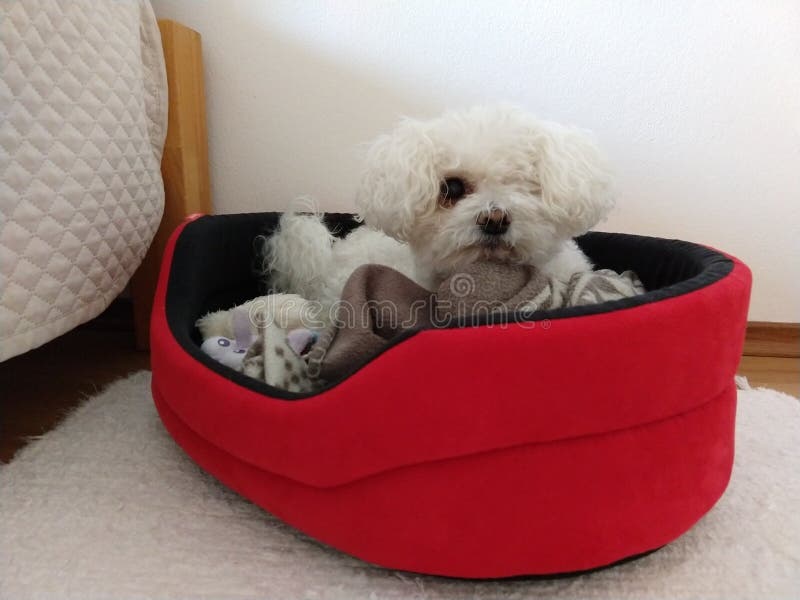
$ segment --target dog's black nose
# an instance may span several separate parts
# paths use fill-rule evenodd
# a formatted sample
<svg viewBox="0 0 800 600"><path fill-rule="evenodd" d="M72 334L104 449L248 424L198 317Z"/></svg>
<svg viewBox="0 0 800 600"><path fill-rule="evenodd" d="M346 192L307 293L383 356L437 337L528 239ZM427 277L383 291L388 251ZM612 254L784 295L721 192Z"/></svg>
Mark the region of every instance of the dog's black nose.
<svg viewBox="0 0 800 600"><path fill-rule="evenodd" d="M507 231L511 223L510 219L506 213L499 209L493 209L490 211L483 211L478 217L476 223L486 235L502 235Z"/></svg>

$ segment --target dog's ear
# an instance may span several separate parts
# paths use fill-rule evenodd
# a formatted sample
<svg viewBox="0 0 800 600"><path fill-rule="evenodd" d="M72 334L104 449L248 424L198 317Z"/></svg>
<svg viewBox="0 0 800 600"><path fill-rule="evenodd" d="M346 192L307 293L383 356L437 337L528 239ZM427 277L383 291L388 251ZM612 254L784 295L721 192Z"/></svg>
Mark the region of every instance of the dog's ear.
<svg viewBox="0 0 800 600"><path fill-rule="evenodd" d="M559 229L564 236L574 237L584 233L604 219L614 206L613 179L608 166L590 135L578 129L549 123L546 132L536 136L538 140L535 161L542 189L542 199L551 215L555 217Z"/></svg>
<svg viewBox="0 0 800 600"><path fill-rule="evenodd" d="M405 118L392 133L377 138L367 150L366 165L356 197L356 203L360 217L369 225L398 240L407 241L417 219L435 210L440 185L435 166L435 151L433 143L426 133L424 123Z"/></svg>

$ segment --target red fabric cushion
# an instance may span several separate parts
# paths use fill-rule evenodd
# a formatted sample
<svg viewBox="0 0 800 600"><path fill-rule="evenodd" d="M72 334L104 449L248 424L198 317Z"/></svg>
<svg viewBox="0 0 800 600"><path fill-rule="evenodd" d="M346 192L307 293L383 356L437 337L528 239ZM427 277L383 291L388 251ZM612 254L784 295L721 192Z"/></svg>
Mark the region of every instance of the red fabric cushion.
<svg viewBox="0 0 800 600"><path fill-rule="evenodd" d="M180 228L168 245L153 313L151 338L154 398L169 432L199 464L234 489L305 532L350 554L387 567L462 577L496 577L567 572L596 567L661 546L684 532L714 504L726 487L732 463L735 398L733 379L742 347L750 283L750 271L738 260L727 277L696 291L634 308L543 323L525 323L424 331L389 349L339 385L313 397L294 402L270 397L237 384L199 363L176 342L165 319L166 293L172 254Z"/></svg>

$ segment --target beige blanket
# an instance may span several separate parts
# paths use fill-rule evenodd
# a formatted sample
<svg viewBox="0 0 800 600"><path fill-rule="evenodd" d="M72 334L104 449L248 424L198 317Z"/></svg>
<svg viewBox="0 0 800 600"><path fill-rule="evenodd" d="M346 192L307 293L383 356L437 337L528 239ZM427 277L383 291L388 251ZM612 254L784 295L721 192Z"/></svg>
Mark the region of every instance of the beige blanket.
<svg viewBox="0 0 800 600"><path fill-rule="evenodd" d="M344 288L341 301L336 308L333 325L324 330L307 356L309 376L321 383L341 378L361 366L388 345L393 338L403 331L470 324L493 315L521 312L531 314L535 311L592 304L634 296L644 292L644 287L633 272L627 271L621 274L608 270L575 274L569 281L563 282L545 276L532 267L490 263L477 263L446 279L433 294L393 269L380 265L363 265L353 272Z"/></svg>

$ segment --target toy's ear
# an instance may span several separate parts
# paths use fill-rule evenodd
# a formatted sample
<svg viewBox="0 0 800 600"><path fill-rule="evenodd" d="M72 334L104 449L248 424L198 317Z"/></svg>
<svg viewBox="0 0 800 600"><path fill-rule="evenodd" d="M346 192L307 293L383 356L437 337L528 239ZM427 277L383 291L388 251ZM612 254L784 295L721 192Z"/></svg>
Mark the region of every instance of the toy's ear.
<svg viewBox="0 0 800 600"><path fill-rule="evenodd" d="M253 333L249 311L241 307L233 308L232 319L233 329L236 347L246 349L252 344L253 338Z"/></svg>
<svg viewBox="0 0 800 600"><path fill-rule="evenodd" d="M297 356L302 357L308 354L313 346L319 338L318 333L306 328L297 328L291 330L287 333L286 340L287 344Z"/></svg>
<svg viewBox="0 0 800 600"><path fill-rule="evenodd" d="M366 167L356 197L356 204L360 215L367 224L398 240L407 241L414 224L419 217L435 209L440 184L435 166L435 149L433 143L426 133L424 124L407 118L390 134L379 137L371 144L366 157Z"/></svg>
<svg viewBox="0 0 800 600"><path fill-rule="evenodd" d="M578 129L551 124L546 133L538 136L536 164L542 189L542 199L563 235L573 237L583 234L606 217L614 205L611 173L599 150L589 134Z"/></svg>

